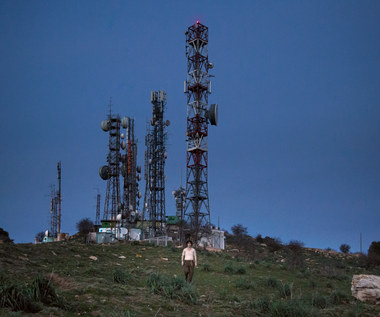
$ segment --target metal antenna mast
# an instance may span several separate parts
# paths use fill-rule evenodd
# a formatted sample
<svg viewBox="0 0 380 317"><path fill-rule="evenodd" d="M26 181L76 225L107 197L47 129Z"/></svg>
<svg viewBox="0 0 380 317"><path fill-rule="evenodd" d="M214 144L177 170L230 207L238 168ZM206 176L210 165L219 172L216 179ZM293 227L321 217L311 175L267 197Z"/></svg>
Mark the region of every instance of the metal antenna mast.
<svg viewBox="0 0 380 317"><path fill-rule="evenodd" d="M126 154L122 156L122 164L121 173L124 178L123 195L122 221L124 225L131 224L136 224L138 217L138 213L139 199L142 195L139 191L138 181L141 181L141 167L137 165L137 139L135 139L134 130L134 120L128 117L122 118L122 125L126 130L126 135L121 134L121 138L126 140L121 143L121 148L126 150Z"/></svg>
<svg viewBox="0 0 380 317"><path fill-rule="evenodd" d="M105 220L111 220L112 224L116 223L117 210L121 203L120 192L120 182L119 178L120 172L120 161L121 157L120 152L120 130L121 120L119 115L112 115L111 110L111 103L110 106L110 112L107 119L101 122L102 131L109 132L109 152L107 158L108 165L102 166L99 171L100 176L103 180L107 180L107 185L103 218Z"/></svg>
<svg viewBox="0 0 380 317"><path fill-rule="evenodd" d="M196 241L205 232L210 231L210 213L208 189L208 146L207 142L208 132L208 124L217 125L217 105L213 104L207 110L208 100L208 95L211 94L211 83L208 72L214 65L208 61L208 28L197 21L194 25L190 26L186 32L187 78L184 85L184 91L187 95L187 159L186 182L186 199L185 216L190 225L190 235Z"/></svg>
<svg viewBox="0 0 380 317"><path fill-rule="evenodd" d="M148 235L152 237L166 234L166 229L165 225L166 221L165 200L165 175L164 173L165 161L167 157L166 148L167 134L164 128L170 125L169 119L164 122L164 111L167 100L165 91L151 91L152 117L150 122L151 126L147 125L147 134L145 140L146 147L145 158L145 176L146 186L144 200L144 209L143 219L148 221Z"/></svg>
<svg viewBox="0 0 380 317"><path fill-rule="evenodd" d="M57 209L58 204L57 193L54 185L51 185L51 197L50 206L51 226L51 235L53 238L57 238L58 226L58 207Z"/></svg>
<svg viewBox="0 0 380 317"><path fill-rule="evenodd" d="M58 212L58 227L57 232L58 234L61 233L61 204L62 200L61 193L61 162L60 160L57 164L57 169L58 187L57 196Z"/></svg>
<svg viewBox="0 0 380 317"><path fill-rule="evenodd" d="M97 197L96 210L96 216L95 225L100 225L100 207L101 197L100 193L98 193L96 199Z"/></svg>

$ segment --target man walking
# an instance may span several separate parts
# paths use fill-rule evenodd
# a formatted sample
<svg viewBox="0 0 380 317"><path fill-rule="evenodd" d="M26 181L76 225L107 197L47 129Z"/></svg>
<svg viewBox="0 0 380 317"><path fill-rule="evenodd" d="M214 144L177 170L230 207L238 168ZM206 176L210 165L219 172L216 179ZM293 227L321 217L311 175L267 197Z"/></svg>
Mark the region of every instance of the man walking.
<svg viewBox="0 0 380 317"><path fill-rule="evenodd" d="M197 265L197 260L196 251L193 247L192 249L192 244L193 244L191 240L186 241L187 247L183 249L181 260L183 268L184 268L185 277L187 282L191 283L193 275L194 269Z"/></svg>

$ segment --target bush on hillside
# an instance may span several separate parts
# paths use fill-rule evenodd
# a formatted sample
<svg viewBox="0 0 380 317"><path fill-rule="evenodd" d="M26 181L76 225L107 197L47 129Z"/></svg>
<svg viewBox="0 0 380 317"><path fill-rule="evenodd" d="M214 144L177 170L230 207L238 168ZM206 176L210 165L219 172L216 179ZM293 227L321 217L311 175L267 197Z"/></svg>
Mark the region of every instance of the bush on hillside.
<svg viewBox="0 0 380 317"><path fill-rule="evenodd" d="M288 248L292 251L296 253L300 253L301 252L303 247L304 247L304 243L300 241L296 240L291 240L288 245Z"/></svg>
<svg viewBox="0 0 380 317"><path fill-rule="evenodd" d="M259 243L263 243L264 241L264 239L263 239L261 234L258 234L255 239L257 239L255 240Z"/></svg>
<svg viewBox="0 0 380 317"><path fill-rule="evenodd" d="M45 238L45 234L42 230L41 232L38 232L35 237L36 241L39 243L43 242L44 236Z"/></svg>
<svg viewBox="0 0 380 317"><path fill-rule="evenodd" d="M343 244L340 246L340 250L341 252L346 254L349 253L351 247L347 244Z"/></svg>
<svg viewBox="0 0 380 317"><path fill-rule="evenodd" d="M94 226L93 222L89 219L91 218L83 218L83 219L79 221L76 225L78 232L82 234L87 234L93 230Z"/></svg>
<svg viewBox="0 0 380 317"><path fill-rule="evenodd" d="M368 259L370 263L371 264L380 265L380 241L376 241L378 242L373 241L370 246L368 252Z"/></svg>
<svg viewBox="0 0 380 317"><path fill-rule="evenodd" d="M0 241L3 241L5 243L13 243L13 240L9 238L9 233L2 228L0 228Z"/></svg>
<svg viewBox="0 0 380 317"><path fill-rule="evenodd" d="M249 236L247 231L247 227L245 227L241 224L238 224L231 227L231 230L233 234L228 240L227 243L235 244L238 248L243 250L247 252L253 253L255 249L255 247L253 239Z"/></svg>
<svg viewBox="0 0 380 317"><path fill-rule="evenodd" d="M273 252L281 250L283 246L282 247L282 243L281 239L277 238L272 238L267 236L267 237L264 238L264 242L269 248L271 252Z"/></svg>

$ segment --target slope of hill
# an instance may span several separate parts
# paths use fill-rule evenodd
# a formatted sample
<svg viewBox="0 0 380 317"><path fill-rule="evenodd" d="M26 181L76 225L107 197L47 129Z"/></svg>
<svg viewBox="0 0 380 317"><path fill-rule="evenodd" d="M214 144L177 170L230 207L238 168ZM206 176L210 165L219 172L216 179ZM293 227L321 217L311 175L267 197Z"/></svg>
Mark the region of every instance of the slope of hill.
<svg viewBox="0 0 380 317"><path fill-rule="evenodd" d="M236 249L222 252L213 252L198 250L199 265L195 272L193 284L189 286L182 278L183 273L180 264L181 249L173 247L161 247L140 243L118 243L110 245L84 244L77 240L35 245L29 244L0 244L0 315L18 316L27 313L34 313L39 316L76 316L80 315L101 316L376 316L380 315L380 307L361 303L351 296L350 281L354 274L380 274L379 268L366 268L365 262L358 256L344 256L332 253L327 255L316 250L300 248L296 250L282 249L275 251L262 244L251 244L251 251L240 252Z"/></svg>

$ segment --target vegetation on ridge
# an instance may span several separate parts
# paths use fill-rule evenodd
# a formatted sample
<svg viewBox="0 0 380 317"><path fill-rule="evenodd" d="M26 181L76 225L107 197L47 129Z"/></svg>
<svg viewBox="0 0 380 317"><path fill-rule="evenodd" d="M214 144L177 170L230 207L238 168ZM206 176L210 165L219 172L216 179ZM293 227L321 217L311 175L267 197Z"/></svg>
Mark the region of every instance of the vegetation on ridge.
<svg viewBox="0 0 380 317"><path fill-rule="evenodd" d="M38 312L39 316L66 316L79 315L106 316L373 316L380 314L380 307L362 303L351 297L350 284L353 274L380 274L380 268L369 264L362 256L302 248L302 242L293 241L283 246L279 240L266 237L260 243L246 235L242 235L244 243L239 246L231 241L237 238L228 234L228 250L221 252L198 251L199 265L195 272L191 286L183 280L183 272L180 263L181 249L173 246L164 248L144 243L119 243L108 245L83 244L82 239L34 245L30 244L0 244L0 299L0 315L11 314L15 316L24 312Z"/></svg>

